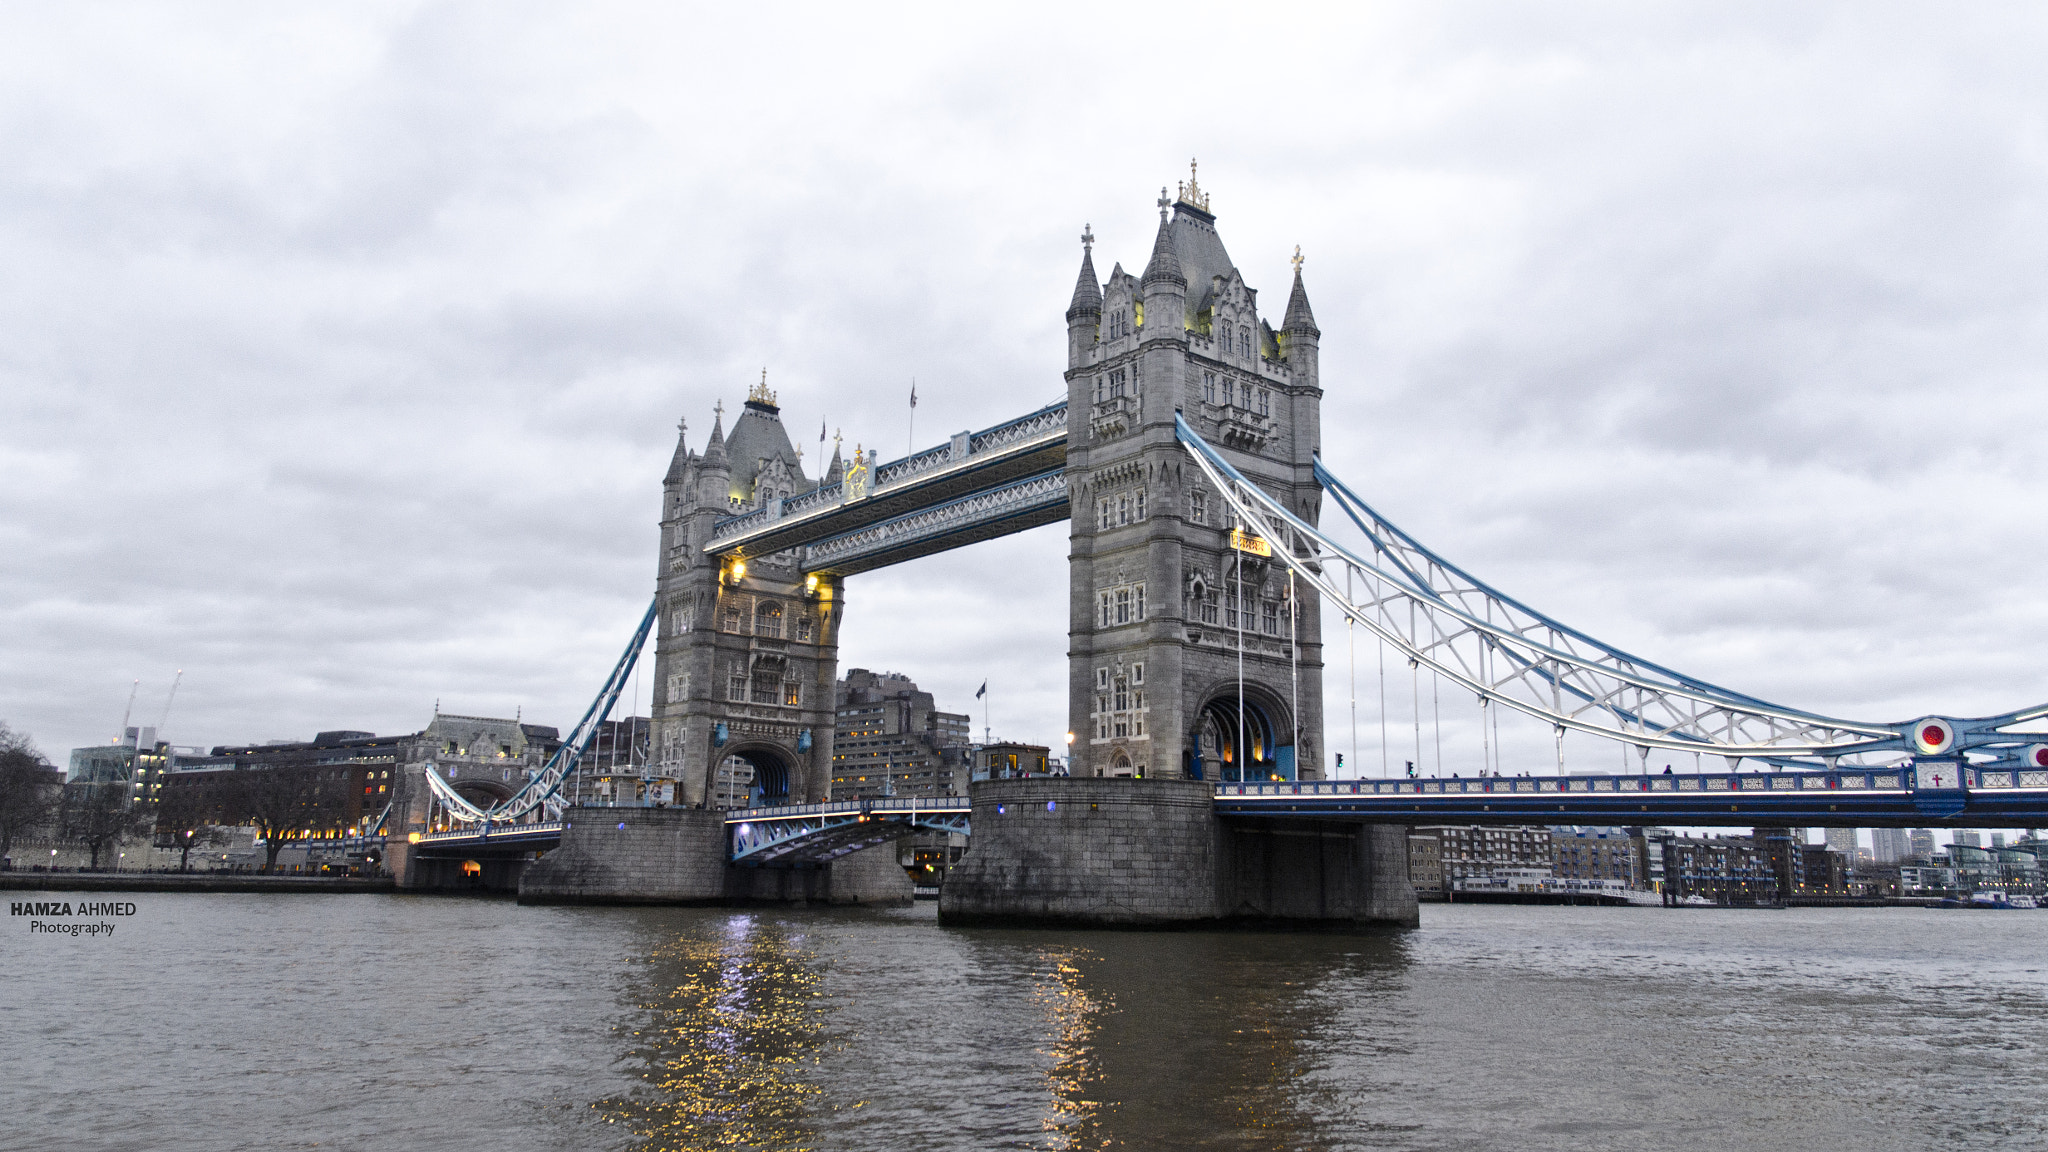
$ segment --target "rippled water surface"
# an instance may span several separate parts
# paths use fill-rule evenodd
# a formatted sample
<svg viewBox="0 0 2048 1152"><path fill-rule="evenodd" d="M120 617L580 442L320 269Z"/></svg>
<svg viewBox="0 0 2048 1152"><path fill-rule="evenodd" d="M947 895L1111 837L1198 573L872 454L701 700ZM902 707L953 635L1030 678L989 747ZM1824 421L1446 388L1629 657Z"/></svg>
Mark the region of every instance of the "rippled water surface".
<svg viewBox="0 0 2048 1152"><path fill-rule="evenodd" d="M110 938L35 936L20 916L5 925L0 1148L837 1149L1896 1149L2048 1147L2048 914L1889 910L1756 911L1425 906L1421 931L1373 936L942 930L929 904L889 911L520 908L510 902L397 896L144 895Z"/></svg>

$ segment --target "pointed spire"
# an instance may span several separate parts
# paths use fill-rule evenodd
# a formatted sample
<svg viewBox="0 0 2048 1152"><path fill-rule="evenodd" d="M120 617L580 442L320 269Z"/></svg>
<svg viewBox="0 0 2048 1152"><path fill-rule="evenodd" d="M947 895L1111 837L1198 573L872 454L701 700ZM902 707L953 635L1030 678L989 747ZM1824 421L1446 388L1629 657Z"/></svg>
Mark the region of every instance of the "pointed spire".
<svg viewBox="0 0 2048 1152"><path fill-rule="evenodd" d="M1168 210L1170 202L1163 187L1158 204L1161 214L1160 225L1151 257L1141 279L1143 284L1150 285L1156 282L1173 283L1185 288L1187 283L1171 238Z"/></svg>
<svg viewBox="0 0 2048 1152"><path fill-rule="evenodd" d="M724 467L728 465L722 422L722 414L723 408L721 399L715 406L715 421L703 457L706 463L719 467Z"/></svg>
<svg viewBox="0 0 2048 1152"><path fill-rule="evenodd" d="M1084 225L1084 231L1081 238L1084 245L1084 257L1071 303L1066 315L1067 321L1072 322L1086 315L1100 316L1103 303L1103 295L1092 264L1092 228Z"/></svg>
<svg viewBox="0 0 2048 1152"><path fill-rule="evenodd" d="M828 467L821 482L827 486L841 482L844 476L845 468L841 453L841 437L835 432L833 439L833 453Z"/></svg>
<svg viewBox="0 0 2048 1152"><path fill-rule="evenodd" d="M1285 331L1319 337L1320 333L1316 325L1303 284L1301 269L1304 262L1298 245L1291 261L1294 267L1294 275L1291 293L1282 326Z"/></svg>
<svg viewBox="0 0 2048 1152"><path fill-rule="evenodd" d="M664 485L672 485L684 480L691 457L686 445L687 420L678 420L678 442L672 459L671 466L664 480Z"/></svg>

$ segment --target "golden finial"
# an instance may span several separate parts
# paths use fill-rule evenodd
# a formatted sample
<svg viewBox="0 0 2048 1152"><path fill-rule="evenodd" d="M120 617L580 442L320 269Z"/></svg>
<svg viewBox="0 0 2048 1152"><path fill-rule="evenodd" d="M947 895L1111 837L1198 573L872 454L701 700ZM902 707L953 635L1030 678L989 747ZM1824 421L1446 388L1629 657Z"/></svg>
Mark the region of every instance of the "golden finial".
<svg viewBox="0 0 2048 1152"><path fill-rule="evenodd" d="M1204 212L1209 212L1209 196L1200 190L1197 178L1198 166L1197 162L1191 158L1189 180L1179 185L1179 201L1190 205Z"/></svg>
<svg viewBox="0 0 2048 1152"><path fill-rule="evenodd" d="M760 381L749 390L748 401L752 403L758 403L773 407L777 406L776 394L769 390L766 385L767 368L763 367Z"/></svg>
<svg viewBox="0 0 2048 1152"><path fill-rule="evenodd" d="M1299 244L1297 245L1293 256L1290 261L1293 266L1296 275L1299 277L1304 260Z"/></svg>

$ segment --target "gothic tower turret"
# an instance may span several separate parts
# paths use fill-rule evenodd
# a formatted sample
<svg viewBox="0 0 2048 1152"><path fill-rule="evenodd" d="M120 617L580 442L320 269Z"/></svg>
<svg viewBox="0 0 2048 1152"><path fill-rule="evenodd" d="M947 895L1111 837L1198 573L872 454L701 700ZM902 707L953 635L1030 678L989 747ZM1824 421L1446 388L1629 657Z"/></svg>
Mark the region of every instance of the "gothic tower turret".
<svg viewBox="0 0 2048 1152"><path fill-rule="evenodd" d="M800 456L790 444L765 378L751 390L730 435L725 432L722 403L715 409L714 426L702 454L691 453L680 440L665 481L655 649L654 720L649 764L639 779L611 780L602 799L708 806L824 799L829 789L838 619L844 600L838 578L805 575L792 552L720 558L704 550L724 522L739 514L779 514L783 501L817 487L802 473Z"/></svg>
<svg viewBox="0 0 2048 1152"><path fill-rule="evenodd" d="M1162 217L1142 276L1112 272L1100 309L1099 339L1077 340L1077 306L1070 306L1068 493L1073 503L1070 537L1070 710L1075 775L1192 776L1215 780L1321 777L1322 729L1320 615L1316 597L1297 587L1269 551L1287 543L1266 524L1238 524L1217 493L1207 490L1175 438L1177 413L1248 476L1313 524L1321 499L1311 466L1319 432L1318 337L1298 275L1282 332L1258 318L1257 297L1223 247L1208 200L1191 173L1173 201L1161 196Z"/></svg>
<svg viewBox="0 0 2048 1152"><path fill-rule="evenodd" d="M1091 227L1085 226L1081 239L1084 245L1084 257L1070 306L1066 314L1069 336L1069 368L1080 365L1096 343L1103 312L1103 296L1092 262L1092 247L1094 239Z"/></svg>

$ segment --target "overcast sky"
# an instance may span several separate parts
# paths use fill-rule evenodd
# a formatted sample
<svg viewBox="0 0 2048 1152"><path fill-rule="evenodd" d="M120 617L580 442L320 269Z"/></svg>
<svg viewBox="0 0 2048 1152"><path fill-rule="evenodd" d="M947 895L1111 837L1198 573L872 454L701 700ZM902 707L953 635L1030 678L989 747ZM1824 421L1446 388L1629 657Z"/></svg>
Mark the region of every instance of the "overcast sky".
<svg viewBox="0 0 2048 1152"><path fill-rule="evenodd" d="M660 482L681 416L700 446L715 400L733 408L765 364L795 438L814 454L819 422L897 456L915 376L919 442L994 423L1060 396L1064 326L1084 222L1094 225L1099 270L1144 264L1158 195L1197 155L1229 252L1277 311L1296 243L1323 335L1325 458L1352 486L1413 534L1522 599L1646 657L1766 698L1857 720L1997 712L2048 698L2048 544L2040 533L2048 291L2048 29L2037 5L1628 4L1300 7L1008 7L473 5L10 5L0 30L0 716L56 757L113 736L136 678L138 722L155 723L175 669L185 674L165 735L180 745L310 737L319 728L417 731L435 708L571 725L616 657L652 590ZM1055 743L1064 729L1064 525L852 579L842 665L901 670L963 711L985 677L998 735ZM1342 635L1331 635L1330 748L1350 747ZM1446 767L1462 763L1472 702L1443 700ZM1379 760L1374 680L1361 655L1362 760Z"/></svg>

